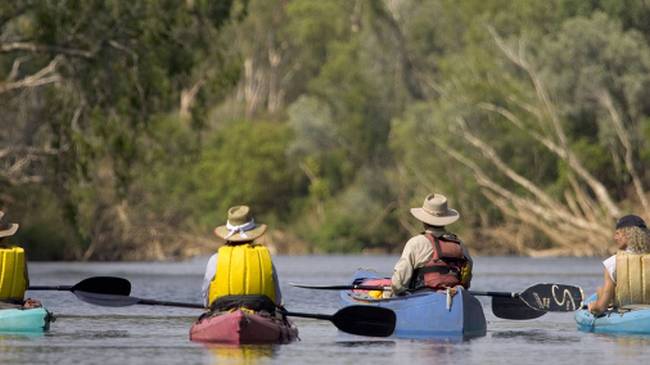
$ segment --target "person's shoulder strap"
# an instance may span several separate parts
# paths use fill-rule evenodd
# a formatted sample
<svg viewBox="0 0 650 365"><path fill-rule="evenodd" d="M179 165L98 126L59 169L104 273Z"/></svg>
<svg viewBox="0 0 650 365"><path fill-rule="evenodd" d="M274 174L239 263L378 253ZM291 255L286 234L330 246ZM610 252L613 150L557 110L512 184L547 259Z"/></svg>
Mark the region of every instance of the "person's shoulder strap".
<svg viewBox="0 0 650 365"><path fill-rule="evenodd" d="M425 236L426 236L433 246L435 251L435 257L440 257L440 256L442 252L440 245L439 239L435 235L430 232L426 232Z"/></svg>

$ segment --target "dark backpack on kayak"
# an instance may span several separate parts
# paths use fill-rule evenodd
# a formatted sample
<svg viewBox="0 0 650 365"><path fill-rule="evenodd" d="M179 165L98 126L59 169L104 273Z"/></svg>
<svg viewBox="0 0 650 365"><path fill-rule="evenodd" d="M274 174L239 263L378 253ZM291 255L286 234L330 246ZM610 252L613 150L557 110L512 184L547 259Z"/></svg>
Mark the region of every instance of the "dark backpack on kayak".
<svg viewBox="0 0 650 365"><path fill-rule="evenodd" d="M276 305L268 296L262 295L228 295L216 299L210 307L210 312L214 312L227 311L231 309L242 308L246 308L255 311L266 311L272 314L279 308Z"/></svg>

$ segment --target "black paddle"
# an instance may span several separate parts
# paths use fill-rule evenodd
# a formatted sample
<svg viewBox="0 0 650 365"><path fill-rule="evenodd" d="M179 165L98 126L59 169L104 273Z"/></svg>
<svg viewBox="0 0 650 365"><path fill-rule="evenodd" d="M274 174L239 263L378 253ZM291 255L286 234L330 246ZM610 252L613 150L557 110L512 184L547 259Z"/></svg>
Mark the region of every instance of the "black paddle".
<svg viewBox="0 0 650 365"><path fill-rule="evenodd" d="M386 308L374 306L360 305L351 305L338 310L335 314L331 315L290 312L284 312L284 314L289 316L329 320L339 329L344 332L358 335L378 337L386 337L391 335L395 329L396 321L396 316L393 310Z"/></svg>
<svg viewBox="0 0 650 365"><path fill-rule="evenodd" d="M546 284L537 284L530 287L519 293L498 292L486 291L488 292L474 291L469 291L469 293L475 295L490 296L494 298L511 298L518 299L529 307L535 310L547 312L572 312L580 308L584 297L582 289L576 286L561 284L548 283Z"/></svg>
<svg viewBox="0 0 650 365"><path fill-rule="evenodd" d="M472 295L493 297L492 302L493 311L496 316L507 319L529 319L536 318L550 311L555 312L569 312L577 310L581 305L583 298L583 293L581 288L569 285L552 284L537 284L530 287L519 293L508 292L476 291L467 291ZM381 286L357 285L313 285L290 283L290 285L301 288L325 290L385 290L388 288Z"/></svg>
<svg viewBox="0 0 650 365"><path fill-rule="evenodd" d="M366 336L385 337L389 336L393 333L396 322L396 315L392 310L385 308L370 306L356 305L343 308L332 315L320 314L302 313L283 311L285 315L289 316L328 320L332 322L336 327L342 331L349 333ZM118 295L91 293L79 291L75 293L79 299L95 305L117 307L128 306L137 304L167 306L191 308L206 309L203 305L194 303L173 302L139 298L126 295Z"/></svg>
<svg viewBox="0 0 650 365"><path fill-rule="evenodd" d="M80 291L88 293L122 295L129 295L131 290L131 285L129 281L123 278L118 277L100 276L87 278L72 286L29 286L27 290L40 290L63 291L70 291L76 294L76 293Z"/></svg>
<svg viewBox="0 0 650 365"><path fill-rule="evenodd" d="M497 317L505 319L516 320L526 320L540 317L547 313L546 311L537 310L530 307L519 298L495 296L492 299L491 305L493 314Z"/></svg>

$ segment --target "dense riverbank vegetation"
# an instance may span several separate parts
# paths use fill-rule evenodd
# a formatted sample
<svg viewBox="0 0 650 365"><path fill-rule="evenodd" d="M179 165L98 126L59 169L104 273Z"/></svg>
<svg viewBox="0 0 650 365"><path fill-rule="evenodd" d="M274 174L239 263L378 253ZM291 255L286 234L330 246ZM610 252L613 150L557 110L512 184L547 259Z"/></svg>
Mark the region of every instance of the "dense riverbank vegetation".
<svg viewBox="0 0 650 365"><path fill-rule="evenodd" d="M645 0L553 0L547 1L453 0L333 0L39 1L22 0L0 3L0 206L22 226L18 240L26 244L33 259L156 259L182 257L216 249L212 229L223 222L228 206L244 203L252 205L258 219L274 228L266 240L283 253L322 252L397 251L418 226L407 208L420 205L427 192L444 192L463 219L452 227L476 252L531 254L602 254L608 249L614 218L631 211L649 219L650 141L650 7Z"/></svg>

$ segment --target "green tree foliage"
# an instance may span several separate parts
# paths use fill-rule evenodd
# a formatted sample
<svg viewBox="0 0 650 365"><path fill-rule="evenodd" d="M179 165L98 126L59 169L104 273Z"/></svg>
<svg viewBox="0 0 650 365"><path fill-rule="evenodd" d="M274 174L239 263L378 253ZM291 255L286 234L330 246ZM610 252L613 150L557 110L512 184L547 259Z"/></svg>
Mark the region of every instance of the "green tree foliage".
<svg viewBox="0 0 650 365"><path fill-rule="evenodd" d="M236 80L238 66L224 58L219 30L231 17L232 1L192 1L180 5L174 1L147 1L132 3L117 1L23 1L7 7L2 24L3 64L10 65L4 73L9 81L22 77L23 87L8 92L4 104L8 108L20 108L26 98L36 105L25 112L30 116L18 121L19 128L36 130L43 140L22 139L27 149L41 148L53 156L39 173L60 202L62 215L77 234L78 247L71 256L92 257L96 246L104 245L99 236L109 237L103 241L129 241L127 225L132 183L142 171L135 169L147 155L147 150L159 142L149 137L151 121L159 115L176 112L189 116L188 124L191 128L200 129L206 106L224 96L225 88ZM49 64L50 83L39 82L39 68ZM114 234L106 232L110 220L116 228ZM5 114L4 126L12 117ZM39 118L35 124L30 118Z"/></svg>
<svg viewBox="0 0 650 365"><path fill-rule="evenodd" d="M206 141L200 156L190 169L184 171L184 176L178 176L177 185L172 199L185 202L192 214L192 219L208 227L223 220L225 213L230 206L241 204L250 204L262 220L270 222L286 221L290 217L291 198L299 196L303 178L294 166L289 165L285 152L291 137L289 129L285 126L270 122L237 122L215 133L210 140Z"/></svg>
<svg viewBox="0 0 650 365"><path fill-rule="evenodd" d="M629 211L650 217L645 190L650 183L650 117L650 33L647 0L578 0L524 1L495 0L371 1L358 0L142 1L22 1L0 3L0 163L0 203L25 218L22 238L45 256L107 259L179 257L212 246L209 235L231 205L246 203L275 231L302 243L304 251L329 252L373 250L398 251L408 236L422 228L407 212L432 191L446 194L463 219L450 228L482 252L534 253L549 248L577 254L596 253L617 214ZM42 241L49 236L57 243L65 249L51 249Z"/></svg>

